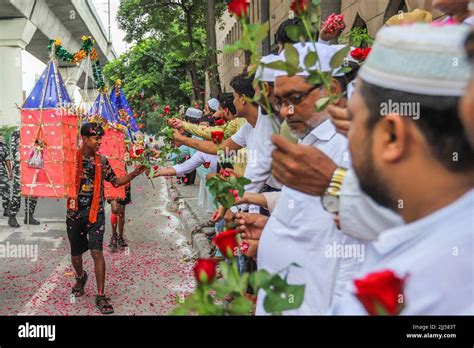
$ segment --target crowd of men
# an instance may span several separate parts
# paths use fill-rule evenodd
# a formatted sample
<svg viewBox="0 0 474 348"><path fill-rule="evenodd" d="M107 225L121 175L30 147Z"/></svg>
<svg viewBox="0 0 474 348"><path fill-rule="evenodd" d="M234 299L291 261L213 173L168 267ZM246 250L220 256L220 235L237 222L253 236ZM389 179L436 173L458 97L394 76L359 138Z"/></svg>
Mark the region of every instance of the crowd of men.
<svg viewBox="0 0 474 348"><path fill-rule="evenodd" d="M197 150L188 161L156 172L155 176L181 175L211 161L213 173L229 167L252 181L245 189L245 194L234 208L228 209L219 206L212 216L218 234L233 223L250 249L238 258L240 272L263 269L276 274L294 262L301 267L290 268L288 283L307 285L302 306L284 314L366 314L367 310L355 294L357 290L354 282L388 270L404 283L402 314L474 314L473 277L474 147L473 15L468 11L468 1L434 1L449 18L438 23L391 25L380 30L367 60L359 66L352 60L350 72L334 71L331 88L309 82L310 70L304 62L308 53L316 51L319 58L317 69L328 70L331 58L342 47L321 39L314 45L294 42L286 35L285 26L294 24L295 18L283 23L277 34L279 53L261 58L263 64L286 60L284 45L291 42L299 54L300 71L295 75L263 65L250 77L247 68L231 80L232 93L218 96L219 108L212 116L228 124L223 126L192 125L179 119L169 119L177 143ZM315 109L319 99L341 95L322 111ZM220 145L212 142L210 132L224 129L224 140ZM266 295L262 292L257 295L257 314L265 314L263 303ZM263 89L268 92L269 103L254 101ZM235 153L246 149L245 164ZM217 250L214 257L223 258ZM254 89L254 78L259 81Z"/></svg>
<svg viewBox="0 0 474 348"><path fill-rule="evenodd" d="M231 80L232 93L224 93L207 101L204 111L188 108L182 118L169 119L175 142L182 152L175 165L155 171L155 176L180 176L185 184L193 184L197 172L200 184L199 203L211 213L216 235L232 225L239 231L249 250L238 257L240 273L262 268L271 273L278 273L296 263L288 272L288 284L306 284L302 306L283 314L367 314L367 308L356 294L357 281L377 278L380 273L388 271L403 283L402 314L474 314L473 214L474 209L474 17L468 8L468 1L437 0L433 3L449 17L445 23L391 25L380 30L368 58L363 62L346 57L351 71L334 69L330 86L308 80L312 70L328 71L333 56L342 48L323 32L315 44L293 42L285 29L299 19L286 20L277 32L278 53L263 57L255 74L249 75L247 67ZM146 170L141 166L122 177L117 177L105 157L97 154L104 131L98 124L86 123L81 128L82 146L77 155L77 174L78 196L68 200L67 229L76 281L71 293L82 297L88 276L83 267L83 254L90 249L93 260L98 292L95 303L102 314L113 314L113 307L105 292L105 263L102 251L105 226L103 187L104 179L116 187L125 185ZM4 212L11 227L19 227L16 219L20 206L19 163L19 131L11 136L10 149L0 137L0 183ZM204 183L223 169L251 180L236 205L229 209L217 205ZM285 47L290 43L299 55L299 72L294 75L268 67L269 62L286 61ZM111 222L115 231L110 246L123 245L123 209L115 207ZM25 197L25 223L39 224L33 217L36 201L33 197ZM266 314L264 306L265 292L256 294L256 314ZM314 67L308 67L306 57L315 51L319 59ZM327 97L331 97L331 105L321 110L314 107ZM384 291L388 285L372 282L373 292ZM223 141L217 145L212 133L223 131ZM224 259L217 249L212 257ZM125 206L131 200L129 196L119 204ZM264 94L269 98L255 98Z"/></svg>

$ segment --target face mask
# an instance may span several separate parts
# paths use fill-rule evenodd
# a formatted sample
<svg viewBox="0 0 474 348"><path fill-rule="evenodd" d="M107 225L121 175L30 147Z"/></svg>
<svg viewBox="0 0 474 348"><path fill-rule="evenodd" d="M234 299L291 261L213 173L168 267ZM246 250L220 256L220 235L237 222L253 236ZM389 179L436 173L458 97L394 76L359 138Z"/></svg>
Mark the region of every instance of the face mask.
<svg viewBox="0 0 474 348"><path fill-rule="evenodd" d="M360 240L372 241L377 239L380 233L397 226L404 224L402 218L390 210L377 204L360 189L358 180L354 170L349 170L344 178L343 184L341 189L340 200L339 216L341 231L345 234Z"/></svg>

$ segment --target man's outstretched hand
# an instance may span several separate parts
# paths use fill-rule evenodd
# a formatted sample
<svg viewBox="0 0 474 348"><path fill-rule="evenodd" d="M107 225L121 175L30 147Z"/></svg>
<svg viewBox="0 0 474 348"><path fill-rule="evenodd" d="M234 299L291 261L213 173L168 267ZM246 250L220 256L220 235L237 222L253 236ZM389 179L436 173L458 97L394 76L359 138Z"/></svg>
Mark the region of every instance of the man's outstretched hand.
<svg viewBox="0 0 474 348"><path fill-rule="evenodd" d="M182 120L181 120L177 118L171 118L167 121L169 125L170 126L174 128L178 129L182 128Z"/></svg>
<svg viewBox="0 0 474 348"><path fill-rule="evenodd" d="M309 146L294 144L282 136L278 135L272 135L272 141L276 148L272 153L272 175L280 182L284 185L296 190L310 195L321 196L329 185L332 176L337 167L335 163L321 151L313 146Z"/></svg>
<svg viewBox="0 0 474 348"><path fill-rule="evenodd" d="M236 228L242 235L242 239L259 240L263 230L268 220L267 216L259 214L245 213L240 212L235 214L234 221Z"/></svg>
<svg viewBox="0 0 474 348"><path fill-rule="evenodd" d="M137 176L141 174L147 170L147 167L145 165L141 165L139 166L138 166L134 169L133 174L134 172L134 176Z"/></svg>

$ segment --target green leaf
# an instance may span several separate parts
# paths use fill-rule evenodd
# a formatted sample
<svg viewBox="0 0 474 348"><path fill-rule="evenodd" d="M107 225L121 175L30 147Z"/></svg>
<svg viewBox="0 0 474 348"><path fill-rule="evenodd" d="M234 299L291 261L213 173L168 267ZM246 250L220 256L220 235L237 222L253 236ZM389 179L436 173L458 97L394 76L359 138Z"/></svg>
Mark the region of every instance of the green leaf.
<svg viewBox="0 0 474 348"><path fill-rule="evenodd" d="M342 65L344 60L347 56L351 48L350 46L347 46L342 48L333 55L330 61L330 65L332 69L335 69L341 66Z"/></svg>
<svg viewBox="0 0 474 348"><path fill-rule="evenodd" d="M286 310L296 309L300 307L303 301L304 297L305 285L287 285L283 291L267 291L266 294L263 305L266 312L272 313L279 312Z"/></svg>
<svg viewBox="0 0 474 348"><path fill-rule="evenodd" d="M299 26L295 25L292 25L285 28L286 33L290 39L296 42L300 41L300 35L301 35Z"/></svg>
<svg viewBox="0 0 474 348"><path fill-rule="evenodd" d="M332 81L332 74L329 72L324 72L318 71L318 74L322 81L325 87L326 86L330 86Z"/></svg>
<svg viewBox="0 0 474 348"><path fill-rule="evenodd" d="M230 314L235 315L250 315L250 313L253 307L253 303L249 300L243 296L239 296L235 298L230 302Z"/></svg>
<svg viewBox="0 0 474 348"><path fill-rule="evenodd" d="M256 45L259 46L264 39L268 36L269 28L269 22L265 22L267 23L255 25L257 26L255 28L254 40Z"/></svg>
<svg viewBox="0 0 474 348"><path fill-rule="evenodd" d="M272 278L271 274L267 271L265 269L250 273L249 281L252 287L257 291L262 288L265 288L268 284L271 278Z"/></svg>
<svg viewBox="0 0 474 348"><path fill-rule="evenodd" d="M305 67L309 69L310 68L314 66L317 62L318 60L318 56L316 52L309 52L306 56L304 60Z"/></svg>
<svg viewBox="0 0 474 348"><path fill-rule="evenodd" d="M235 203L235 199L233 195L229 193L228 193L225 198L225 202L226 202L224 206L225 208L230 209L234 204Z"/></svg>
<svg viewBox="0 0 474 348"><path fill-rule="evenodd" d="M272 62L264 65L267 67L276 70L287 71L287 66L285 61L274 61L276 62Z"/></svg>
<svg viewBox="0 0 474 348"><path fill-rule="evenodd" d="M352 71L352 68L349 66L344 66L342 67L336 71L336 74L344 74L348 73Z"/></svg>
<svg viewBox="0 0 474 348"><path fill-rule="evenodd" d="M238 180L237 181L238 185L244 186L250 184L251 182L251 180L245 177L240 177L236 179Z"/></svg>
<svg viewBox="0 0 474 348"><path fill-rule="evenodd" d="M245 273L241 275L240 281L240 285L239 288L242 293L245 292L248 286L250 274L247 272L245 272Z"/></svg>
<svg viewBox="0 0 474 348"><path fill-rule="evenodd" d="M305 81L308 83L314 85L322 84L322 80L318 73L313 71L310 71L310 77Z"/></svg>
<svg viewBox="0 0 474 348"><path fill-rule="evenodd" d="M322 97L324 98L320 98L316 103L316 110L319 112L323 111L328 105L331 100L331 98L329 97Z"/></svg>
<svg viewBox="0 0 474 348"><path fill-rule="evenodd" d="M294 69L298 69L299 65L299 54L292 44L287 43L286 45L285 43L285 59L288 67L290 67Z"/></svg>

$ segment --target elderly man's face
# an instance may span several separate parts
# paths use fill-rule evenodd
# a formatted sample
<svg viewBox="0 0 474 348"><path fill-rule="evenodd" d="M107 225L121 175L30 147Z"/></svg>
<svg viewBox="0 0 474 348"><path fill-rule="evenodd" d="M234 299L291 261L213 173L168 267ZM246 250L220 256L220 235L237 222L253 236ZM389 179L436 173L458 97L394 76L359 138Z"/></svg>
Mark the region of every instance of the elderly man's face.
<svg viewBox="0 0 474 348"><path fill-rule="evenodd" d="M329 117L327 111L317 112L315 108L316 103L319 99L328 95L322 88L316 88L312 85L307 83L304 77L300 76L280 76L276 78L274 91L276 103L280 105L280 115L282 119L286 119L288 125L293 135L301 139L311 132L315 128Z"/></svg>

